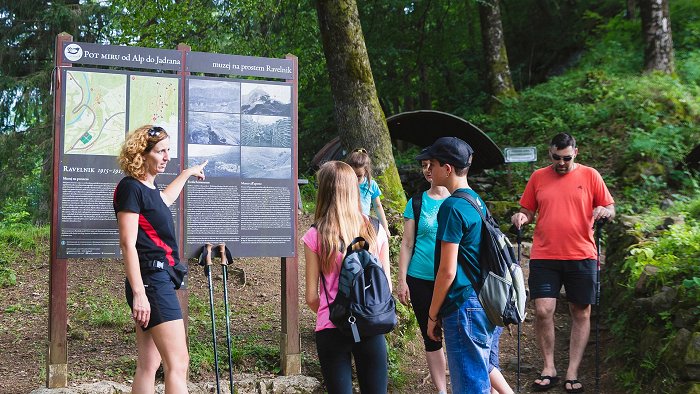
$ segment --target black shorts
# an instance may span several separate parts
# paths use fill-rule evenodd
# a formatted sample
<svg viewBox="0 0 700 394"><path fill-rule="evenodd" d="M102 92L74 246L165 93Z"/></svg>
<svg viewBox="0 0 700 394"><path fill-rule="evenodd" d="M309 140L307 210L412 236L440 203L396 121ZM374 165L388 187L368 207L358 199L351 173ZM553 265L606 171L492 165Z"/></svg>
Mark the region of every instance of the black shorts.
<svg viewBox="0 0 700 394"><path fill-rule="evenodd" d="M433 340L428 337L427 332L429 309L431 304L434 285L434 281L420 279L407 275L406 279L410 294L410 298L412 307L421 331L424 343L425 351L430 352L436 351L442 348L442 342Z"/></svg>
<svg viewBox="0 0 700 394"><path fill-rule="evenodd" d="M544 298L558 298L562 283L566 291L566 297L569 302L582 305L595 304L596 294L597 261L593 259L575 260L548 260L532 259L529 265L530 271L528 281L531 299Z"/></svg>
<svg viewBox="0 0 700 394"><path fill-rule="evenodd" d="M147 327L143 328L145 330L165 322L176 320L183 319L181 308L176 294L175 287L167 271L158 269L151 269L141 268L141 275L145 288L147 297L151 307L150 320ZM127 279L125 279L125 294L129 305L133 313L133 291Z"/></svg>

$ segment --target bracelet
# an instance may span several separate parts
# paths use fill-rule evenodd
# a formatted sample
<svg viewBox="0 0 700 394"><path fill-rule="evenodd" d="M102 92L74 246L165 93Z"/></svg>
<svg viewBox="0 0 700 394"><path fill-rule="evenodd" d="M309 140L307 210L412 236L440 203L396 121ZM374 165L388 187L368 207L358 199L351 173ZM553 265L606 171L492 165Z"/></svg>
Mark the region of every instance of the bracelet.
<svg viewBox="0 0 700 394"><path fill-rule="evenodd" d="M438 319L437 318L433 319L429 314L428 316L429 320L436 323L438 322Z"/></svg>

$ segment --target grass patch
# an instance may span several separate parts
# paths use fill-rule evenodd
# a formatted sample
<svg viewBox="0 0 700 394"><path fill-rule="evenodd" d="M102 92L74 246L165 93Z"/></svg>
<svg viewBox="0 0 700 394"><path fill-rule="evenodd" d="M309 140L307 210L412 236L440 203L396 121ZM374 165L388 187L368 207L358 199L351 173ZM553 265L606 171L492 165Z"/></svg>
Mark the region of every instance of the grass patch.
<svg viewBox="0 0 700 394"><path fill-rule="evenodd" d="M121 297L108 295L103 296L91 296L84 298L80 295L81 302L73 302L72 305L75 305L75 310L71 316L76 322L87 324L94 327L123 327L132 324L130 316L130 310L128 306Z"/></svg>
<svg viewBox="0 0 700 394"><path fill-rule="evenodd" d="M48 226L38 227L27 225L13 225L11 226L0 226L0 288L15 286L17 283L17 273L16 268L18 264L22 264L25 259L23 255L30 254L37 257L44 249L49 237L49 230Z"/></svg>

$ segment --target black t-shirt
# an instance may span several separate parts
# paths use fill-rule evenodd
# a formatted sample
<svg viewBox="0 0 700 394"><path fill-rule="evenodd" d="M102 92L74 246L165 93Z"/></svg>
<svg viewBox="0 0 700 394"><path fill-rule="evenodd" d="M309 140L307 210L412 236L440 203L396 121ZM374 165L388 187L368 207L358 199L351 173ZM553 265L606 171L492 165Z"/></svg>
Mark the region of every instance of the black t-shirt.
<svg viewBox="0 0 700 394"><path fill-rule="evenodd" d="M178 246L175 234L173 219L171 212L162 199L158 188L152 189L132 177L124 177L115 188L113 203L115 214L122 211L126 211L139 214L137 239L136 240L136 247L140 261L150 261L155 260L166 261L172 266L179 262Z"/></svg>

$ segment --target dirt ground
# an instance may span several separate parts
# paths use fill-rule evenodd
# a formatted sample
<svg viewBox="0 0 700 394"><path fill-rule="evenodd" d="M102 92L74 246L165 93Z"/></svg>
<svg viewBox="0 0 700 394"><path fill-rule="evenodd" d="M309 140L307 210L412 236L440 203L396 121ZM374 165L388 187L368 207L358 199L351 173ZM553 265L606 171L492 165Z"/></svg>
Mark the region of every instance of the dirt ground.
<svg viewBox="0 0 700 394"><path fill-rule="evenodd" d="M107 311L94 302L101 297L119 295L123 301L123 270L119 262L111 260L70 260L68 268L69 277L68 292L69 328L68 351L69 385L107 380L128 384L130 377L127 373L135 358L134 333L126 315L123 325L98 327L83 322ZM44 385L46 370L48 286L49 278L47 255L48 246L44 245L36 254L25 255L17 265L17 286L0 289L0 393L26 393ZM234 337L277 347L280 330L280 261L276 257L236 260L235 266L246 270L246 287L233 280L229 284L229 294L232 311L231 323ZM407 350L402 368L406 383L392 392L428 393L433 392L422 352L422 344L418 334ZM303 303L304 265L303 252L299 254L299 271L300 331L301 335L303 374L320 377L313 338L314 316ZM529 302L529 319L522 327L520 392L530 392L530 383L540 373L541 364L533 330L532 306ZM555 358L560 378L565 373L568 356L569 319L566 302L559 302L556 317L557 342ZM506 329L501 338L500 360L504 374L512 387L516 388L516 370L517 328L513 326L511 336ZM189 280L190 308L201 307L201 300L209 300L206 280L199 266L192 266ZM593 331L579 377L588 392L595 392L595 346ZM611 370L601 361L601 393L611 393ZM309 216L300 216L299 237L309 228ZM194 381L214 381L213 374L202 373L190 378ZM605 340L601 340L600 359L604 360ZM548 391L552 393L564 393L563 385ZM254 363L239 372L255 372ZM123 304L105 308L119 310ZM220 278L216 278L217 288L221 288ZM601 332L603 339L608 332L603 328ZM527 263L524 259L524 268L527 273Z"/></svg>

